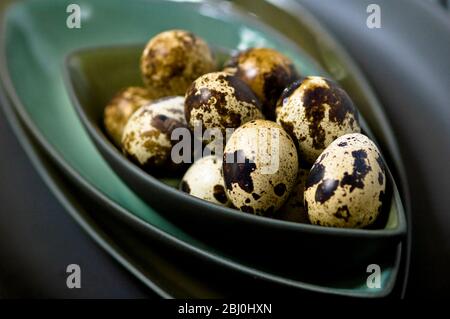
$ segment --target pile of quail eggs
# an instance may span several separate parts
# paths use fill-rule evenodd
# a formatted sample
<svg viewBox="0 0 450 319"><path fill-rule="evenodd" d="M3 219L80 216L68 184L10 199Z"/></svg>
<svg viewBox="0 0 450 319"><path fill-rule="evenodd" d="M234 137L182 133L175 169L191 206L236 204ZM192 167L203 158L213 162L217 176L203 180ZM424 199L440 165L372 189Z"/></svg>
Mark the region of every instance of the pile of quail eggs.
<svg viewBox="0 0 450 319"><path fill-rule="evenodd" d="M385 204L387 179L385 166L378 147L366 136L362 135L357 111L350 97L335 81L319 76L300 76L290 58L271 48L251 48L237 53L222 66L218 66L214 54L206 42L195 34L182 30L170 30L158 34L149 41L142 54L140 65L144 86L126 88L119 92L105 108L104 117L105 128L112 141L122 150L125 156L148 172L184 173L179 186L181 191L215 204L234 208L242 212L294 222L333 227L364 228L374 223ZM173 129L182 127L192 131L199 122L204 129L216 129L225 134L227 129L234 129L223 148L222 156L212 154L196 160L187 170L172 160L171 152L175 142L170 139Z"/></svg>

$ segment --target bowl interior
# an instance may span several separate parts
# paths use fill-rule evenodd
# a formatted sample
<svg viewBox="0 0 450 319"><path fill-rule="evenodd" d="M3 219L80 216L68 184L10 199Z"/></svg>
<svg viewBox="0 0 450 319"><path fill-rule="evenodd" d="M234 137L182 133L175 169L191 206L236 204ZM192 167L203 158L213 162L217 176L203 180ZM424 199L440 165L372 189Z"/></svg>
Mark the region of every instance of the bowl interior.
<svg viewBox="0 0 450 319"><path fill-rule="evenodd" d="M280 35L270 30L251 18L244 19L228 9L228 4L212 5L201 2L141 1L101 0L81 3L82 13L82 29L70 29L66 27L67 14L65 10L69 2L63 1L42 0L18 3L10 8L5 18L3 40L5 59L1 68L3 80L7 69L8 78L23 108L17 107L20 113L49 143L63 159L87 181L120 205L138 216L168 233L199 248L217 253L213 248L192 238L142 202L114 173L104 161L89 139L73 109L63 83L61 68L68 53L83 47L92 47L143 43L158 32L175 27L189 29L203 37L214 46L232 49L243 49L250 46L264 46L275 47L293 58L299 68L306 74L322 74L320 67ZM123 84L129 85L138 80L133 70L127 75L122 74L123 78L99 74L98 97L86 97L98 110L105 100L111 97L112 91ZM367 290L364 277L351 280L328 282L328 286L338 289L351 289L376 293ZM393 258L387 255L387 265L383 274L383 283L388 281L395 266ZM130 52L128 63L135 63L136 52Z"/></svg>
<svg viewBox="0 0 450 319"><path fill-rule="evenodd" d="M76 100L89 121L88 125L95 129L96 133L106 140L109 140L103 126L103 115L104 107L115 93L121 89L128 86L143 86L139 69L139 58L144 44L137 44L135 45L102 47L89 49L84 49L76 51L68 55L65 65L68 76L67 85L71 86L70 91L74 93ZM399 208L400 200L394 192L393 200L390 201L389 208L385 211L385 215L374 228L380 228L388 230L398 228L399 224ZM178 183L182 176L177 177L159 178L160 181L172 187L177 187ZM229 54L224 50L216 50L219 62L225 61ZM364 131L369 131L367 124L363 122ZM113 143L109 141L110 147L115 147ZM143 170L141 174L147 174ZM213 206L218 209L223 209L219 207ZM321 226L316 228L323 229Z"/></svg>

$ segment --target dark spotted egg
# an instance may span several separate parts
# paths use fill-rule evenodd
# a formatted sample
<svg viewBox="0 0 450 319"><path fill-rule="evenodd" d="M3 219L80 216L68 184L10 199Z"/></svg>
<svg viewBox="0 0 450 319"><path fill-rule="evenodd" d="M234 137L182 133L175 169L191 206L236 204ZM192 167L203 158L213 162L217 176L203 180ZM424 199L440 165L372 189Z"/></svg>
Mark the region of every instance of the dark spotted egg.
<svg viewBox="0 0 450 319"><path fill-rule="evenodd" d="M227 143L224 152L223 173L227 194L233 205L241 211L266 216L275 216L274 214L287 199L296 181L298 169L298 161L296 148L290 136L279 125L274 122L263 120L254 120L243 125L234 132Z"/></svg>
<svg viewBox="0 0 450 319"><path fill-rule="evenodd" d="M312 166L306 183L304 197L306 209L311 223L324 226L335 227L362 228L374 223L380 213L386 198L386 177L385 166L377 146L366 136L358 133L342 135L329 145Z"/></svg>
<svg viewBox="0 0 450 319"><path fill-rule="evenodd" d="M170 30L161 33L152 38L146 46L142 54L140 67L144 83L153 96L159 97L179 95L183 95L191 83L201 75L215 70L216 64L212 53L206 42L196 35L190 32L182 30Z"/></svg>
<svg viewBox="0 0 450 319"><path fill-rule="evenodd" d="M310 76L294 83L287 89L283 93L278 103L276 111L277 115L277 121L291 136L297 144L301 159L305 159L308 164L312 164L323 150L334 140L338 137L350 133L360 133L360 128L357 111L355 108L352 101L345 91L334 82L325 78L316 76Z"/></svg>
<svg viewBox="0 0 450 319"><path fill-rule="evenodd" d="M269 48L251 48L234 55L225 66L225 70L232 72L245 82L253 91L262 103L263 113L267 119L275 120L275 109L277 101L284 89L287 87L299 77L295 69L293 62L286 56L276 50Z"/></svg>
<svg viewBox="0 0 450 319"><path fill-rule="evenodd" d="M230 202L227 197L225 189L224 182L222 175L222 159L213 155L212 155L201 158L193 163L186 172L180 184L180 189L188 194L213 203L224 206L230 206Z"/></svg>
<svg viewBox="0 0 450 319"><path fill-rule="evenodd" d="M171 135L174 129L183 127L187 128L184 116L184 97L176 96L178 97L168 97L153 101L143 106L132 115L125 126L122 138L122 145L124 154L134 162L145 169L150 171L154 168L163 166L169 168L175 168L171 159L171 154L172 144Z"/></svg>
<svg viewBox="0 0 450 319"><path fill-rule="evenodd" d="M251 120L263 118L260 103L254 94L246 84L237 77L225 72L212 72L204 75L194 81L185 96L185 114L187 122L191 128L201 124L204 129L213 129L218 128L224 135L227 128L236 128Z"/></svg>

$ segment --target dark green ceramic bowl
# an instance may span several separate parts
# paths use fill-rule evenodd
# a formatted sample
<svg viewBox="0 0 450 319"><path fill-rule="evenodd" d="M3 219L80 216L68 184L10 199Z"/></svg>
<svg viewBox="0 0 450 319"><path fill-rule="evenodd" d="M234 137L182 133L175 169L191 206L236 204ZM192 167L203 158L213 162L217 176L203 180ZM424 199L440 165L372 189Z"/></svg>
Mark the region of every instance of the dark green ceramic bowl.
<svg viewBox="0 0 450 319"><path fill-rule="evenodd" d="M168 237L106 199L77 178L72 182L62 177L66 175L39 144L17 117L0 86L0 104L6 117L31 161L49 188L68 212L92 238L125 268L161 297L166 298L176 297L181 298L208 298L246 296L250 295L254 296L267 297L269 290L271 295L308 296L320 297L330 293L345 296L361 296L358 290L328 288L305 284L299 289L294 285L286 285L278 280L265 280L255 275L249 276L242 272L232 272L226 267L212 264L209 259L197 254L192 255L192 251L178 244ZM383 289L374 296L380 296L390 293L396 283L396 277L400 265L401 247L398 247L392 264L386 257L381 264L386 271L382 281ZM365 280L352 278L331 283L342 287L358 286ZM178 260L189 260L188 264L180 264Z"/></svg>
<svg viewBox="0 0 450 319"><path fill-rule="evenodd" d="M19 3L10 8L3 22L0 74L10 99L21 118L39 142L61 166L69 176L80 181L102 196L98 200L119 210L125 209L150 224L146 232L151 233L158 229L173 246L181 246L206 260L254 277L296 287L333 294L376 297L386 295L391 291L398 271L396 245L403 231L401 211L398 226L393 229L368 231L360 233L371 242L379 243L378 236L390 247L384 249L379 245L361 245L361 249L352 254L345 264L352 266L357 270L329 278L320 272L310 273L296 269L295 265L299 263L303 256L296 254L297 248L291 254L293 261L284 263L291 268L288 272L276 255L258 254L257 249L250 251L240 250L240 260L233 250L227 254L212 247L209 239L206 243L197 240L159 214L148 207L128 189L101 158L78 121L63 85L61 70L66 54L82 47L93 47L134 43L144 43L151 35L168 28L178 27L189 29L199 34L214 45L230 49L256 45L265 45L284 49L305 73L313 74L321 68L280 35L241 13L236 13L229 3L210 4L201 2L137 1L100 0L82 4L83 16L81 29L73 30L65 28L66 16L65 10L70 1L55 1L43 0ZM382 147L387 147L391 152L385 155L394 156L393 138L373 95L353 65L328 37L319 31L320 41L307 42L329 61L323 65L329 71L342 70L332 76L342 82L357 102L360 110L367 119ZM371 260L384 266L382 290L372 290L365 287L366 263L356 263L355 259L360 261L360 255L370 254L372 247L378 247L380 254L373 255ZM266 220L260 218L254 222L276 232L285 229L298 230L297 225L271 221L265 226ZM303 21L302 32L298 32L296 42L303 34L305 39L318 39L318 33L308 21ZM293 241L287 246L279 247L279 251L289 249L297 242ZM304 230L305 235L316 231L310 228ZM232 247L223 241L225 250ZM260 257L269 263L258 262ZM296 18L303 19L301 11ZM315 55L316 51L308 49ZM292 278L285 277L292 274Z"/></svg>
<svg viewBox="0 0 450 319"><path fill-rule="evenodd" d="M142 85L138 69L140 53L144 45L112 47L78 51L68 56L66 64L68 88L81 118L95 144L106 160L120 177L146 202L189 233L208 241L235 255L244 256L251 250L253 258L246 258L266 265L275 258L282 264L285 271L303 270L311 273L327 269L320 265L326 265L337 259L352 260L351 264L343 264L335 267L335 271L360 266L360 262L379 256L395 248L405 232L405 223L401 203L395 183L390 182L394 186L393 199L385 214L384 218L375 229L339 229L287 222L246 214L233 209L218 206L191 196L146 173L123 156L119 150L108 139L102 127L104 106L117 90L128 85ZM292 257L292 251L279 247L290 247L293 243L302 254L300 258Z"/></svg>
<svg viewBox="0 0 450 319"><path fill-rule="evenodd" d="M17 117L6 98L2 97L3 93L0 86L0 106L15 134L33 165L51 191L68 212L90 236L116 260L159 296L165 298L217 298L243 296L251 296L268 297L268 289L272 296L283 294L293 297L312 296L324 296L317 292L267 284L250 276L233 276L224 268L212 268L206 262L193 260L189 255L189 263L181 265L178 261L188 257L173 247L168 246L169 242L156 238L144 238L131 224L106 206L83 187L64 178L60 171L43 149ZM397 258L395 267L399 267ZM399 251L396 258L400 257Z"/></svg>

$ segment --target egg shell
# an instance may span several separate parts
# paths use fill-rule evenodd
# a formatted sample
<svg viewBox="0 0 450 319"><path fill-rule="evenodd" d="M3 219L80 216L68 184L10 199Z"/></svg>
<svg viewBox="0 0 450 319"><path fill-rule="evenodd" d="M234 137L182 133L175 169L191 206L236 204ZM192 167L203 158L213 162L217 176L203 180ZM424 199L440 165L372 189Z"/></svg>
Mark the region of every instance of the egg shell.
<svg viewBox="0 0 450 319"><path fill-rule="evenodd" d="M149 92L145 88L139 87L128 87L117 93L111 100L105 108L104 113L104 124L106 131L115 144L120 147L122 138L123 130L129 118L137 109L146 104L149 103L152 98Z"/></svg>
<svg viewBox="0 0 450 319"><path fill-rule="evenodd" d="M298 170L298 159L294 143L287 133L276 123L264 120L254 120L243 125L232 134L226 145L224 153L223 174L228 197L236 208L244 212L273 217L275 212L284 204L295 183Z"/></svg>
<svg viewBox="0 0 450 319"><path fill-rule="evenodd" d="M226 128L236 128L249 121L256 119L262 119L261 107L260 103L254 94L246 84L237 77L225 72L212 72L204 75L194 81L185 96L185 112L186 120L192 130L197 125L202 125L203 129L211 129L218 128L224 136Z"/></svg>
<svg viewBox="0 0 450 319"><path fill-rule="evenodd" d="M366 136L358 133L341 136L328 146L311 168L306 184L304 196L306 209L311 223L324 226L335 227L362 228L374 223L381 212L383 205L387 201L386 188L386 171L384 163L377 146Z"/></svg>
<svg viewBox="0 0 450 319"><path fill-rule="evenodd" d="M224 206L230 206L230 202L226 195L223 177L222 176L222 159L214 155L210 155L199 159L192 164L186 172L180 183L180 189L188 194L213 203Z"/></svg>
<svg viewBox="0 0 450 319"><path fill-rule="evenodd" d="M297 181L292 190L285 204L280 208L279 213L277 217L282 220L298 223L303 223L310 224L304 205L304 194L306 181L310 170L299 168L297 177Z"/></svg>
<svg viewBox="0 0 450 319"><path fill-rule="evenodd" d="M171 137L172 131L176 128L187 127L184 117L184 97L167 97L149 103L143 106L132 115L125 126L122 141L123 151L131 160L149 171L157 167L165 166L170 168L173 163L170 158L172 145Z"/></svg>
<svg viewBox="0 0 450 319"><path fill-rule="evenodd" d="M283 93L277 105L277 121L291 136L297 144L301 159L305 159L307 164L312 164L326 147L333 141L340 136L350 133L360 133L360 128L357 111L352 101L345 91L334 82L326 78L315 76L310 76L294 83L287 89Z"/></svg>
<svg viewBox="0 0 450 319"><path fill-rule="evenodd" d="M252 48L239 52L228 61L225 66L225 70L232 72L242 80L250 87L262 104L262 111L266 118L271 120L275 120L275 109L277 101L285 88L300 77L299 76L292 61L286 56L274 49L268 48Z"/></svg>
<svg viewBox="0 0 450 319"><path fill-rule="evenodd" d="M197 78L203 74L216 70L216 64L212 52L204 40L192 33L184 30L170 30L161 33L152 38L146 46L142 54L140 67L144 83L152 94L159 97L178 95L184 95L190 84Z"/></svg>

